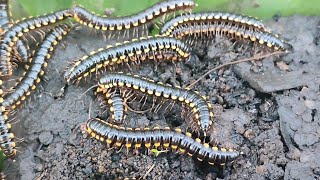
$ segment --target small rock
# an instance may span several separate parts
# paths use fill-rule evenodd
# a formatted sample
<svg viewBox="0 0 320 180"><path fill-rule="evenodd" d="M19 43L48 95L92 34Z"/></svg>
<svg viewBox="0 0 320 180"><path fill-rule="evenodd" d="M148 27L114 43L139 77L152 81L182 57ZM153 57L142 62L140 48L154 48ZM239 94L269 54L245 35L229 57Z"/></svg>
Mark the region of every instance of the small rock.
<svg viewBox="0 0 320 180"><path fill-rule="evenodd" d="M43 164L37 164L34 169L38 172L44 171L43 170Z"/></svg>
<svg viewBox="0 0 320 180"><path fill-rule="evenodd" d="M304 105L310 109L314 109L315 103L314 101L310 100L305 100L304 103Z"/></svg>
<svg viewBox="0 0 320 180"><path fill-rule="evenodd" d="M40 136L39 134L39 139L40 143L41 143L45 145L49 145L52 141L53 140L53 136L51 132L47 131L43 132L41 132Z"/></svg>
<svg viewBox="0 0 320 180"><path fill-rule="evenodd" d="M261 174L267 171L267 168L263 165L258 166L256 168L256 172Z"/></svg>
<svg viewBox="0 0 320 180"><path fill-rule="evenodd" d="M276 64L279 68L280 69L284 71L288 71L289 70L289 66L283 61L280 61L276 62Z"/></svg>

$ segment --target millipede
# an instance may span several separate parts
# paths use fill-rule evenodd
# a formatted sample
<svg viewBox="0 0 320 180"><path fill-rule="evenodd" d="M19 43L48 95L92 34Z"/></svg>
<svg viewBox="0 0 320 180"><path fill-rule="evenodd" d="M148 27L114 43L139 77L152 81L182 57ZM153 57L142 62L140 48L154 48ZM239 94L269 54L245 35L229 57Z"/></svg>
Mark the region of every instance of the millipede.
<svg viewBox="0 0 320 180"><path fill-rule="evenodd" d="M169 1L163 1L153 5L149 8L137 13L133 15L123 17L115 18L111 18L100 16L88 11L84 8L80 6L74 6L73 11L74 19L81 24L88 26L95 29L100 30L107 31L105 30L114 31L129 30L144 25L149 22L165 14L177 11L183 10L187 10L192 8L197 5L191 0L171 0Z"/></svg>
<svg viewBox="0 0 320 180"><path fill-rule="evenodd" d="M111 119L117 124L122 124L126 117L126 115L125 113L127 110L126 106L123 105L125 105L125 101L123 97L122 98L120 92L115 92L111 94L110 97L102 97L110 107L111 108L109 108L112 115L111 114Z"/></svg>
<svg viewBox="0 0 320 180"><path fill-rule="evenodd" d="M240 154L239 152L232 149L220 148L221 147L212 146L207 143L202 143L200 139L193 139L192 134L188 132L182 133L181 129L177 128L173 131L168 127L162 128L156 127L152 129L148 128L141 129L139 128L134 129L130 128L126 128L111 124L101 120L97 118L89 119L86 125L86 131L91 137L106 143L110 146L122 147L123 145L127 150L136 149L140 149L144 147L148 149L161 149L170 150L174 152L178 152L182 154L187 154L190 156L196 157L199 161L206 161L210 164L224 165L225 163L234 161Z"/></svg>
<svg viewBox="0 0 320 180"><path fill-rule="evenodd" d="M184 26L178 27L171 32L173 37L180 39L187 39L188 43L192 44L192 41L196 41L203 40L208 41L213 38L217 36L223 36L235 39L247 40L251 42L256 43L264 47L268 47L268 48L276 51L280 50L281 51L292 51L292 46L277 36L272 34L272 33L260 31L254 31L246 29L240 28L241 27L225 24L198 24L194 25Z"/></svg>
<svg viewBox="0 0 320 180"><path fill-rule="evenodd" d="M209 12L207 13L196 13L181 15L174 18L170 20L164 24L160 31L160 34L171 35L174 30L180 26L191 26L207 24L226 24L236 26L243 29L247 29L255 31L269 31L265 26L262 21L256 18L248 16L230 13L224 12Z"/></svg>
<svg viewBox="0 0 320 180"><path fill-rule="evenodd" d="M1 26L0 33L1 35L7 31L10 25L11 27L12 23L12 22L10 14L11 14L9 0L5 0L0 2L0 28ZM29 49L28 45L24 44L21 40L18 40L17 43L17 53L18 59L20 59L25 62L27 61L30 56Z"/></svg>
<svg viewBox="0 0 320 180"><path fill-rule="evenodd" d="M10 21L9 16L8 12L9 14L8 5L8 0L3 0L1 1L0 2L0 34L2 35L8 28Z"/></svg>
<svg viewBox="0 0 320 180"><path fill-rule="evenodd" d="M47 35L45 39L36 53L33 59L30 60L30 66L27 72L24 73L23 76L15 86L13 92L5 96L3 105L8 109L13 110L24 101L25 101L27 97L31 94L31 91L35 90L38 83L42 82L41 81L40 77L44 75L44 69L47 65L47 60L51 59L51 54L55 48L53 47L57 45L57 41L62 39L62 36L66 35L69 29L68 25L60 25L53 29L51 33Z"/></svg>
<svg viewBox="0 0 320 180"><path fill-rule="evenodd" d="M11 158L12 158L16 155L16 151L15 142L13 141L14 135L13 133L10 133L11 124L7 123L8 119L7 115L5 113L5 106L3 105L4 101L3 96L4 93L2 89L2 85L3 81L1 79L0 82L0 124L0 149L6 157Z"/></svg>
<svg viewBox="0 0 320 180"><path fill-rule="evenodd" d="M107 98L111 96L110 92L115 88L129 88L134 90L140 92L157 97L162 97L165 99L170 99L176 102L180 102L186 105L190 108L192 113L191 120L195 119L197 124L205 134L208 130L212 124L213 114L212 109L212 105L206 101L206 97L200 95L196 92L189 89L184 89L180 87L175 87L161 83L162 82L155 82L154 80L143 77L139 77L138 75L126 74L119 72L117 73L107 73L99 80L98 87L96 91L98 93L103 93Z"/></svg>
<svg viewBox="0 0 320 180"><path fill-rule="evenodd" d="M19 38L23 36L23 34L40 27L51 25L56 23L56 22L64 20L69 17L72 17L72 12L68 9L65 10L57 11L50 14L45 15L36 17L33 17L19 21L15 24L13 25L4 33L3 38L0 45L0 54L1 52L0 60L0 64L1 76L7 77L12 75L13 69L11 62L11 58L10 58L13 48L13 47L19 39Z"/></svg>
<svg viewBox="0 0 320 180"><path fill-rule="evenodd" d="M140 38L139 40L133 39L132 41L119 44L113 47L101 48L96 51L91 52L89 56L85 56L80 59L73 62L70 67L67 68L64 74L64 78L68 84L77 81L79 82L80 80L89 76L94 72L97 72L103 68L113 68L117 65L132 62L136 62L136 63L150 59L153 60L168 60L179 61L184 60L189 58L191 53L191 48L186 44L181 41L174 38L168 37L160 37Z"/></svg>

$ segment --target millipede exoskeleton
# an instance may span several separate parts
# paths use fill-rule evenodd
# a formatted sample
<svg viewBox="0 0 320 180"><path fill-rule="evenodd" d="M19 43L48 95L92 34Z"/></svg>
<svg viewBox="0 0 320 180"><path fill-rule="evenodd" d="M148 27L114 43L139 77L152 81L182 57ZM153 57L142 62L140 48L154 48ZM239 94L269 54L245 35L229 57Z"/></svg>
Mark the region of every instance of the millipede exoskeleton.
<svg viewBox="0 0 320 180"><path fill-rule="evenodd" d="M111 113L111 118L114 123L118 124L122 124L126 117L125 111L126 113L127 109L125 105L125 101L123 97L121 97L121 93L116 91L112 93L111 92L110 97L100 97L104 99L101 100L107 101L106 102L110 107L109 109Z"/></svg>
<svg viewBox="0 0 320 180"><path fill-rule="evenodd" d="M212 105L206 101L205 97L200 95L196 92L189 89L179 88L181 87L175 87L158 82L158 83L151 79L148 79L144 77L140 77L136 75L129 74L125 74L120 72L121 73L108 73L103 76L99 81L97 91L98 94L101 93L108 98L112 96L110 94L119 88L127 88L135 92L132 93L140 92L144 94L156 97L159 97L172 100L176 102L180 102L190 108L190 114L186 117L195 122L205 134L209 128L212 124L213 114L212 109Z"/></svg>
<svg viewBox="0 0 320 180"><path fill-rule="evenodd" d="M4 105L7 109L14 110L17 106L22 104L31 93L31 91L36 90L37 84L41 81L40 77L44 75L44 69L47 65L47 60L51 59L51 53L53 52L54 48L58 41L62 39L62 36L66 35L69 29L68 25L59 25L52 30L46 37L39 49L34 55L33 59L30 59L30 65L26 72L23 75L23 76L15 86L13 92L8 94L4 98Z"/></svg>
<svg viewBox="0 0 320 180"><path fill-rule="evenodd" d="M8 28L10 22L10 18L8 12L9 14L8 1L9 0L3 0L1 1L0 2L0 35L2 35Z"/></svg>
<svg viewBox="0 0 320 180"><path fill-rule="evenodd" d="M174 38L166 37L152 37L150 38L142 38L138 40L134 39L129 42L124 42L123 44L119 44L113 47L102 48L97 50L96 52L91 52L89 56L85 56L71 64L71 66L67 68L64 75L64 79L69 83L75 82L87 77L92 73L96 73L105 68L113 68L120 64L128 63L133 62L137 63L146 60L168 60L179 61L184 60L190 57L191 52L191 48L186 44Z"/></svg>
<svg viewBox="0 0 320 180"><path fill-rule="evenodd" d="M2 36L3 33L8 30L9 26L12 25L12 22L10 14L11 14L9 6L9 0L3 0L5 1L0 1L0 35ZM29 49L28 45L26 45L20 40L18 40L17 43L16 54L15 54L18 60L22 59L21 60L25 62L26 62L30 56Z"/></svg>
<svg viewBox="0 0 320 180"><path fill-rule="evenodd" d="M232 149L221 148L209 145L208 143L202 143L200 139L192 139L192 134L188 132L184 133L179 129L172 130L168 127L163 128L159 128L155 127L152 130L148 128L142 129L138 128L134 129L130 128L126 128L115 125L110 124L106 122L96 118L89 120L86 125L86 131L91 137L106 143L110 146L122 147L123 146L129 151L132 149L141 149L141 148L162 150L163 149L181 153L182 154L187 154L190 156L196 157L199 161L206 161L210 164L224 165L225 163L234 161L240 154L239 152Z"/></svg>
<svg viewBox="0 0 320 180"><path fill-rule="evenodd" d="M8 118L8 117L5 113L5 106L3 105L4 101L3 96L4 93L2 89L2 80L0 80L0 149L4 154L7 157L12 158L16 155L15 142L13 141L14 135L15 134L11 133L10 132L11 125L7 122Z"/></svg>
<svg viewBox="0 0 320 180"><path fill-rule="evenodd" d="M123 17L115 18L111 18L100 16L88 11L82 7L76 5L73 9L74 19L81 24L86 25L92 28L99 30L118 31L124 30L125 32L129 30L134 30L138 27L142 26L151 21L152 21L162 15L181 10L188 10L192 8L196 5L192 0L170 0L168 1L163 1L156 4L144 10L133 15ZM144 28L145 30L148 28Z"/></svg>
<svg viewBox="0 0 320 180"><path fill-rule="evenodd" d="M0 45L0 68L1 76L7 77L8 76L12 75L12 72L13 68L11 62L11 55L13 48L13 47L19 39L21 37L26 33L37 28L50 25L63 20L67 18L72 16L72 12L71 11L67 9L68 10L63 10L51 13L52 14L42 15L44 16L33 17L19 21L15 24L10 27L4 34Z"/></svg>
<svg viewBox="0 0 320 180"><path fill-rule="evenodd" d="M209 12L207 13L196 13L181 15L174 18L164 24L164 25L161 29L160 34L171 35L174 30L179 27L202 25L208 25L212 24L219 25L229 25L236 26L242 29L247 29L255 31L256 30L266 32L264 31L268 31L263 23L258 19L253 17L242 15L223 12Z"/></svg>
<svg viewBox="0 0 320 180"><path fill-rule="evenodd" d="M268 32L259 31L259 30L255 31L247 29L239 28L241 27L225 24L197 24L199 25L180 26L176 28L171 32L173 37L175 37L179 39L183 39L191 45L194 41L209 41L218 36L222 36L237 40L238 39L251 42L256 43L262 46L262 47L266 47L272 50L279 51L277 50L284 51L288 51L292 50L292 46L281 39L279 37Z"/></svg>

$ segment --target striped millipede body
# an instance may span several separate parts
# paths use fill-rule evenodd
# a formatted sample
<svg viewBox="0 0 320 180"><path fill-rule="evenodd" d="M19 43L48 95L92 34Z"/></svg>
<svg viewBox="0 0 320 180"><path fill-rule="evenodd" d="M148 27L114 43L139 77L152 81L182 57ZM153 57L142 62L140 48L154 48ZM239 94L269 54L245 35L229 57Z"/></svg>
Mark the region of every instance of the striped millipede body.
<svg viewBox="0 0 320 180"><path fill-rule="evenodd" d="M4 98L4 106L8 109L13 110L25 100L31 93L31 91L35 90L37 85L41 81L40 77L44 75L44 69L47 65L47 60L49 60L54 49L54 46L57 45L57 41L61 40L62 36L66 35L69 29L67 25L59 25L52 30L46 37L39 49L34 56L30 61L30 66L18 83L16 84L13 93L7 94Z"/></svg>
<svg viewBox="0 0 320 180"><path fill-rule="evenodd" d="M97 15L88 11L82 7L76 5L73 9L74 19L81 24L86 25L92 28L99 30L119 31L124 30L129 30L143 25L165 14L181 10L192 9L196 4L191 0L171 0L169 1L163 1L156 4L144 10L133 15L123 17L115 18L110 18Z"/></svg>
<svg viewBox="0 0 320 180"><path fill-rule="evenodd" d="M97 93L103 93L106 98L111 97L111 92L114 91L114 88L128 88L133 90L137 92L141 92L145 94L151 95L155 97L159 97L172 100L176 102L180 102L184 104L191 109L192 114L191 118L195 120L200 129L205 133L212 124L213 114L212 109L212 105L206 101L205 97L200 95L196 92L189 89L184 89L179 87L175 87L161 83L157 83L153 80L142 77L136 75L120 73L106 73L99 81L99 85L97 89Z"/></svg>
<svg viewBox="0 0 320 180"><path fill-rule="evenodd" d="M107 102L110 106L110 112L112 113L111 117L114 122L114 123L118 124L122 124L126 117L125 113L127 110L125 105L124 107L124 98L122 97L121 96L120 92L114 92L106 100Z"/></svg>
<svg viewBox="0 0 320 180"><path fill-rule="evenodd" d="M182 26L196 25L203 24L222 24L222 25L226 24L236 26L243 29L248 29L256 31L268 31L263 23L258 19L253 17L242 15L223 12L210 12L206 13L195 13L178 16L165 23L161 29L160 34L162 34L171 35L174 30L179 27Z"/></svg>
<svg viewBox="0 0 320 180"><path fill-rule="evenodd" d="M6 114L5 113L5 106L3 105L4 101L3 97L4 93L2 89L2 80L0 80L0 149L4 154L5 156L9 158L13 158L16 154L15 142L13 141L14 135L13 133L10 133L11 124L8 123L8 118Z"/></svg>
<svg viewBox="0 0 320 180"><path fill-rule="evenodd" d="M0 33L1 35L7 31L10 26L11 26L13 22L12 22L10 14L11 14L10 9L9 0L2 0L4 1L0 1ZM25 62L27 61L30 56L29 50L29 46L24 43L23 42L22 40L18 40L17 43L17 53L18 59L20 59Z"/></svg>
<svg viewBox="0 0 320 180"><path fill-rule="evenodd" d="M231 162L235 160L240 154L240 153L231 149L221 148L215 147L210 145L206 143L202 143L199 138L193 140L191 133L182 133L180 128L173 131L167 127L162 129L158 128L153 128L152 130L148 128L143 129L137 128L136 129L120 127L115 125L110 124L106 122L96 118L89 120L86 125L86 129L88 134L92 137L106 143L111 146L115 146L119 147L124 146L129 150L133 148L138 149L143 147L149 149L164 149L173 151L177 151L182 154L187 154L195 157L200 161L204 160L211 164L223 165L227 162Z"/></svg>
<svg viewBox="0 0 320 180"><path fill-rule="evenodd" d="M64 75L64 79L69 83L75 82L87 77L93 72L97 72L103 68L113 68L120 64L128 63L133 62L138 62L150 59L157 60L184 60L190 57L191 50L189 46L181 41L174 38L166 37L153 37L149 38L142 38L139 40L135 39L129 42L124 43L113 47L102 48L95 52L91 52L89 56L85 56L80 59L75 61L71 66L67 68Z"/></svg>
<svg viewBox="0 0 320 180"><path fill-rule="evenodd" d="M237 39L246 40L251 42L255 42L264 47L266 47L272 50L279 51L277 50L284 51L292 51L292 46L281 39L279 37L268 32L258 31L248 30L250 29L244 29L239 27L226 24L222 25L216 24L203 24L201 25L193 25L177 27L176 29L172 31L172 36L181 39L187 39L191 44L193 43L189 41L196 41L203 40L207 41L217 36L225 36L230 38Z"/></svg>
<svg viewBox="0 0 320 180"><path fill-rule="evenodd" d="M10 23L8 8L8 0L1 0L0 3L0 32L1 36L8 28L8 27Z"/></svg>
<svg viewBox="0 0 320 180"><path fill-rule="evenodd" d="M0 64L1 76L7 77L12 75L13 69L11 62L11 55L13 48L13 47L19 39L21 37L26 33L37 28L54 24L59 21L65 20L67 18L72 16L72 12L71 11L67 9L68 10L63 10L54 12L50 14L45 15L36 17L33 17L19 21L15 24L13 25L4 33L3 38L0 45Z"/></svg>

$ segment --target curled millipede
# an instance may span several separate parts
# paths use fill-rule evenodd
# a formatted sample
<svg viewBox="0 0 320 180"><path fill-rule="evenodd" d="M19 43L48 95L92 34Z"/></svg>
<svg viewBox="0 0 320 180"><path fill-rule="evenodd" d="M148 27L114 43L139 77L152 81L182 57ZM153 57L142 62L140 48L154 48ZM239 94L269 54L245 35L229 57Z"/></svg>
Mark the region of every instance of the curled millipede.
<svg viewBox="0 0 320 180"><path fill-rule="evenodd" d="M137 13L133 15L123 17L115 18L110 18L97 15L88 11L82 7L76 5L73 9L74 19L81 24L89 26L90 28L94 28L98 30L104 30L115 31L128 30L136 28L145 24L165 14L181 10L192 9L196 4L191 0L172 0L168 1L163 1L153 5L149 8Z"/></svg>
<svg viewBox="0 0 320 180"><path fill-rule="evenodd" d="M138 128L134 129L121 127L114 125L108 123L96 118L89 120L86 125L86 129L88 134L92 137L96 139L106 143L111 146L115 146L120 147L124 146L128 151L134 148L135 149L147 148L148 149L164 149L173 151L177 151L182 154L187 154L190 156L196 157L199 161L206 161L210 164L214 164L223 165L227 162L231 162L235 160L240 154L240 153L231 149L221 148L209 145L208 143L202 143L200 139L193 139L191 133L188 132L184 134L178 128L173 131L168 127L162 129L158 128L153 128L152 130L148 128L142 129Z"/></svg>
<svg viewBox="0 0 320 180"><path fill-rule="evenodd" d="M117 45L113 47L102 48L97 50L97 52L91 52L89 56L85 56L71 64L71 66L67 68L64 75L64 79L69 83L77 81L79 82L80 80L89 76L94 72L97 72L103 68L113 68L120 64L132 62L138 63L145 60L149 59L158 60L171 60L175 61L179 60L184 60L190 57L191 51L190 47L186 44L174 38L166 37L151 37L149 38L133 39L132 41Z"/></svg>
<svg viewBox="0 0 320 180"><path fill-rule="evenodd" d="M51 14L35 17L33 17L19 21L8 29L3 36L3 38L0 45L0 68L1 76L7 77L12 75L13 67L12 69L11 59L11 55L13 48L13 47L19 39L19 38L23 36L23 34L40 27L46 26L54 24L59 21L65 20L67 18L72 16L72 12L71 11L67 9L68 10L63 10L51 13Z"/></svg>
<svg viewBox="0 0 320 180"><path fill-rule="evenodd" d="M259 31L259 30L255 31L247 29L239 28L241 27L226 24L222 25L216 24L204 24L202 25L194 25L184 26L178 27L171 32L173 37L180 39L187 39L188 42L192 44L193 41L197 41L201 40L208 41L213 38L217 36L225 36L230 38L237 39L245 40L256 43L264 47L267 47L272 50L279 51L277 50L284 51L292 51L292 46L281 39L279 37L268 32Z"/></svg>
<svg viewBox="0 0 320 180"><path fill-rule="evenodd" d="M114 91L114 88L128 88L138 92L141 92L145 94L151 95L155 97L159 97L172 100L176 102L180 102L184 104L191 109L192 114L191 118L196 120L197 124L201 129L205 133L212 124L213 114L212 109L212 105L206 101L205 97L200 95L196 92L189 89L185 89L178 87L173 87L159 82L157 83L153 80L142 77L136 75L120 73L107 73L100 79L98 84L97 93L103 93L106 98L111 96L110 92Z"/></svg>
<svg viewBox="0 0 320 180"><path fill-rule="evenodd" d="M11 17L10 14L11 14L10 9L9 0L4 0L0 2L0 33L1 35L7 31L7 30L12 23ZM26 45L20 40L18 40L17 43L17 53L18 59L20 59L25 62L27 61L30 56L29 49L28 45Z"/></svg>
<svg viewBox="0 0 320 180"><path fill-rule="evenodd" d="M178 16L165 23L163 27L161 29L160 34L171 35L174 30L179 27L186 26L190 26L202 25L206 24L227 25L236 26L242 29L247 29L257 31L264 31L262 32L268 31L262 21L256 18L248 16L242 15L223 12L209 12L207 13L195 13Z"/></svg>
<svg viewBox="0 0 320 180"><path fill-rule="evenodd" d="M33 59L30 60L30 66L18 83L16 84L13 92L9 94L4 97L4 106L8 109L13 110L24 101L25 101L27 97L31 94L31 91L35 90L38 83L42 82L41 81L40 77L44 75L44 69L47 65L47 60L49 60L54 49L54 46L56 46L58 41L62 39L62 36L66 35L69 29L67 25L60 25L53 29L51 33L47 35L45 39L36 53Z"/></svg>
<svg viewBox="0 0 320 180"><path fill-rule="evenodd" d="M0 149L4 154L5 156L9 158L13 158L16 154L15 142L13 141L14 135L15 134L11 133L10 132L11 125L5 121L9 120L8 119L7 115L5 113L5 108L3 104L4 101L3 96L2 84L2 80L0 80L0 122Z"/></svg>

